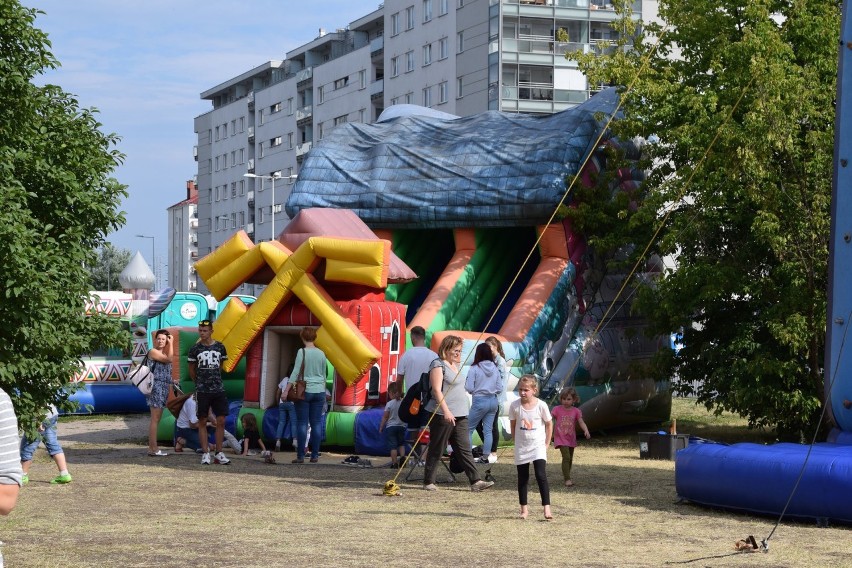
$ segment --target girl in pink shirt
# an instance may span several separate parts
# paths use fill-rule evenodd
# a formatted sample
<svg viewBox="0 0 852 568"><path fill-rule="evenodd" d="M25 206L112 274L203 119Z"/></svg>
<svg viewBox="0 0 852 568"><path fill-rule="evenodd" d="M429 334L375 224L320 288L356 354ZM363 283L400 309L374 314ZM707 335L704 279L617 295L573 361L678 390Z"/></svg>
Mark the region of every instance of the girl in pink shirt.
<svg viewBox="0 0 852 568"><path fill-rule="evenodd" d="M571 472L574 450L577 444L576 428L578 424L584 434L586 439L590 439L590 433L583 419L581 410L574 404L579 404L580 400L579 396L573 387L566 387L560 393L560 406L554 408L551 414L554 422L554 447L560 450L562 457L562 470L565 486L570 487L574 485L571 479Z"/></svg>

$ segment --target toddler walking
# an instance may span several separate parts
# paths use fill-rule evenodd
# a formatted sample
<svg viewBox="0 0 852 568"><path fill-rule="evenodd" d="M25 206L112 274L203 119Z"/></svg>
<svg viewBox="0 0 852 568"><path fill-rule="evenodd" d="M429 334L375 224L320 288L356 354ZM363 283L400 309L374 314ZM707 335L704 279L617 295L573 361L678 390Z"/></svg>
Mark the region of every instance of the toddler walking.
<svg viewBox="0 0 852 568"><path fill-rule="evenodd" d="M50 405L47 416L38 427L38 432L35 438L29 440L26 434L22 436L20 449L21 465L23 472L22 484L27 484L29 480L28 473L33 460L33 456L40 443L44 443L49 455L55 462L59 475L52 480L50 484L66 484L72 482L72 477L68 471L64 452L57 438L57 432L58 410L54 405Z"/></svg>
<svg viewBox="0 0 852 568"><path fill-rule="evenodd" d="M533 375L526 374L520 378L518 386L519 399L511 403L509 413L512 435L515 441L514 458L518 475L518 489L521 519L526 519L529 513L528 504L529 464L532 463L544 511L544 518L549 521L553 519L550 506L550 494L546 471L547 451L553 431L553 423L547 404L537 398L538 391L537 382Z"/></svg>
<svg viewBox="0 0 852 568"><path fill-rule="evenodd" d="M384 437L386 445L390 452L391 462L391 468L398 468L400 464L397 457L405 455L405 437L407 426L399 417L398 412L401 403L402 395L402 381L389 383L387 390L389 400L386 404L379 428L380 434L384 429Z"/></svg>
<svg viewBox="0 0 852 568"><path fill-rule="evenodd" d="M586 439L590 439L590 433L583 419L581 410L576 406L581 400L574 387L566 387L560 393L560 406L553 409L552 416L555 424L554 441L555 448L560 450L562 457L562 470L565 486L570 487L574 485L571 474L574 450L577 445L576 427L579 425L584 434Z"/></svg>

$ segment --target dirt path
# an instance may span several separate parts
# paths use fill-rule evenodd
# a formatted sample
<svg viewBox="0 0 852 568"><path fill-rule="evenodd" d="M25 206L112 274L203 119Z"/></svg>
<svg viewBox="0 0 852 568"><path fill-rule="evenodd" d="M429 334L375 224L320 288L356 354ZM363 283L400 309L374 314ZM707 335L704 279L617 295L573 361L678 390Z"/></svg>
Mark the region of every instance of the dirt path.
<svg viewBox="0 0 852 568"><path fill-rule="evenodd" d="M146 439L149 420L149 414L127 414L106 418L101 416L93 417L82 417L61 421L58 426L58 436L61 443L70 447L82 444L93 444L138 445L140 440Z"/></svg>

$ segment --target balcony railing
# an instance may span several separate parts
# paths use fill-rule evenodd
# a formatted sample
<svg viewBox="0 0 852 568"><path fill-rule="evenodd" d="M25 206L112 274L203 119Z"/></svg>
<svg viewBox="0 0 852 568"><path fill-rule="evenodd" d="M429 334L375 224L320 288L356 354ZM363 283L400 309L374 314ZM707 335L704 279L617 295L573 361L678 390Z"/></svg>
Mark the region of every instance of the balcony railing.
<svg viewBox="0 0 852 568"><path fill-rule="evenodd" d="M376 98L383 96L384 86L384 80L380 79L371 83L369 88L370 92L371 99Z"/></svg>
<svg viewBox="0 0 852 568"><path fill-rule="evenodd" d="M255 195L253 190L251 190L247 192L247 201L249 206L253 206L255 198Z"/></svg>
<svg viewBox="0 0 852 568"><path fill-rule="evenodd" d="M296 73L297 87L301 83L312 79L313 73L313 67L310 67L303 69Z"/></svg>
<svg viewBox="0 0 852 568"><path fill-rule="evenodd" d="M253 126L249 126L248 129L248 137L249 141L253 141L255 136L255 127Z"/></svg>
<svg viewBox="0 0 852 568"><path fill-rule="evenodd" d="M297 122L310 119L312 118L312 105L307 105L296 110L296 118Z"/></svg>
<svg viewBox="0 0 852 568"><path fill-rule="evenodd" d="M254 234L254 224L255 223L251 222L246 224L245 229L246 233L251 236Z"/></svg>
<svg viewBox="0 0 852 568"><path fill-rule="evenodd" d="M305 154L310 151L313 142L309 142L305 142L296 146L296 156L299 157Z"/></svg>
<svg viewBox="0 0 852 568"><path fill-rule="evenodd" d="M247 95L247 102L249 109L253 108L254 106L255 99L254 95L254 91L250 91Z"/></svg>
<svg viewBox="0 0 852 568"><path fill-rule="evenodd" d="M550 101L568 103L580 103L586 101L589 97L589 90L578 90L556 89L550 85L527 83L522 83L518 86L502 86L502 98L508 100L545 101Z"/></svg>
<svg viewBox="0 0 852 568"><path fill-rule="evenodd" d="M248 173L254 173L255 169L255 160L252 158L247 161L247 169Z"/></svg>
<svg viewBox="0 0 852 568"><path fill-rule="evenodd" d="M373 39L370 43L370 50L371 56L374 55L383 50L384 46L384 36L380 36Z"/></svg>

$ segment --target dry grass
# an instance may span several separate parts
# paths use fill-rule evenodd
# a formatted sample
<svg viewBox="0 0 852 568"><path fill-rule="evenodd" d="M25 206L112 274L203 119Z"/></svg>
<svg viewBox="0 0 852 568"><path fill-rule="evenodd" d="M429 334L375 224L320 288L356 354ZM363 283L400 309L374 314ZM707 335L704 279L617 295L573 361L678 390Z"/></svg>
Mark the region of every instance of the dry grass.
<svg viewBox="0 0 852 568"><path fill-rule="evenodd" d="M759 542L771 532L775 519L720 512L676 502L673 462L639 460L636 433L640 428L584 442L575 454L575 489L561 488L557 452L551 452L550 475L555 522L543 522L535 488L531 488L531 519L517 520L516 476L508 451L492 468L498 485L483 494L470 493L464 479L430 494L422 491L418 482L402 484L402 497L381 496L382 484L394 475L389 469L353 469L340 465L343 454L324 453L319 464L290 465L291 453L278 454L279 465L266 465L257 458L234 458L233 465L202 467L193 453L158 459L146 458L142 440L144 427L114 434L122 443L102 443L78 434L66 450L75 482L66 486L48 485L56 470L40 450L16 510L0 524L7 566L245 566L312 565L531 566L849 566L852 561L852 541L848 527L818 528L814 525L784 522L771 538L769 553L735 554L732 543L753 533ZM716 419L680 400L674 409L680 432L755 441L761 438L730 417Z"/></svg>

